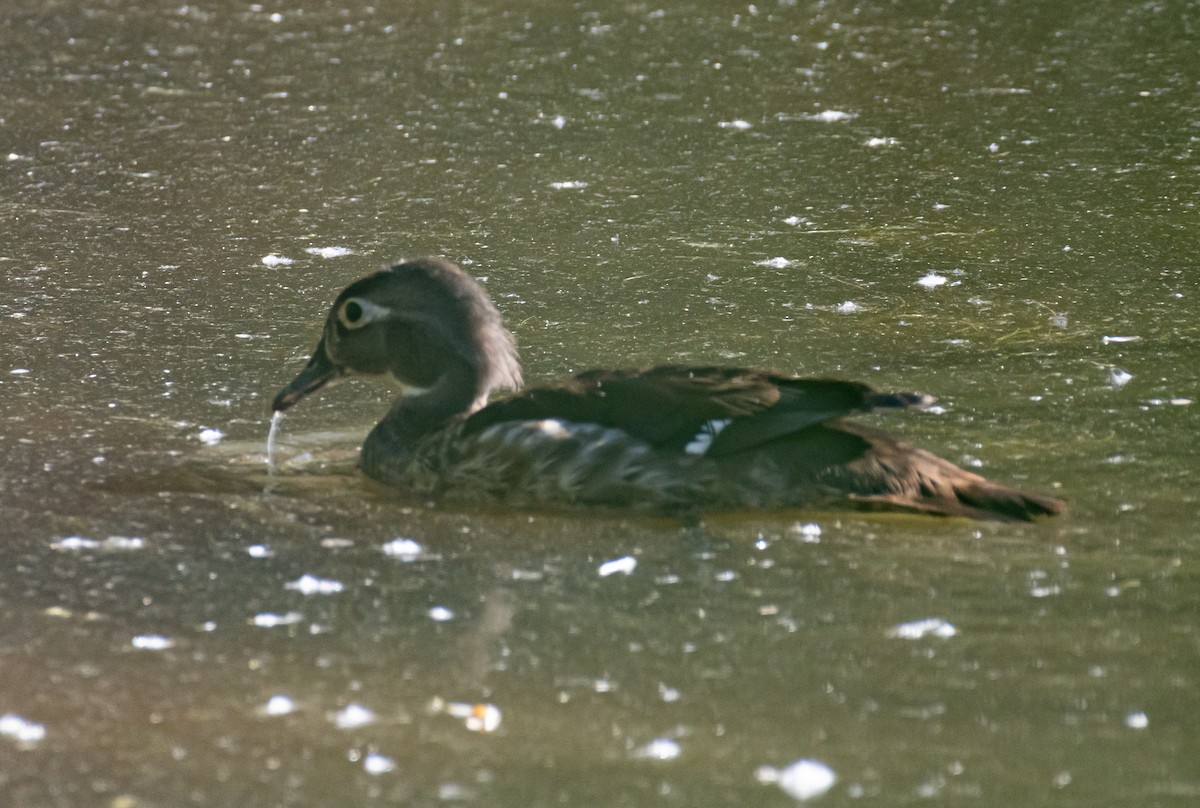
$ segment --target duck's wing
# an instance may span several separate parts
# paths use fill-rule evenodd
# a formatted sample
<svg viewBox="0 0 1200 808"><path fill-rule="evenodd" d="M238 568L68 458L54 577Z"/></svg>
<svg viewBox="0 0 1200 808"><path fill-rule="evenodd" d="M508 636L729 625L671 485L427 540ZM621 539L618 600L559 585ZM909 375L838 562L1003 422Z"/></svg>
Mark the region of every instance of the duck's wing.
<svg viewBox="0 0 1200 808"><path fill-rule="evenodd" d="M881 408L924 407L933 399L921 393L880 394L865 384L827 379L803 379L761 371L720 367L661 366L647 370L601 370L585 372L559 385L530 389L514 397L491 404L470 417L464 427L468 435L500 422L554 418L579 423L594 423L624 431L659 449L720 456L741 452L830 419Z"/></svg>

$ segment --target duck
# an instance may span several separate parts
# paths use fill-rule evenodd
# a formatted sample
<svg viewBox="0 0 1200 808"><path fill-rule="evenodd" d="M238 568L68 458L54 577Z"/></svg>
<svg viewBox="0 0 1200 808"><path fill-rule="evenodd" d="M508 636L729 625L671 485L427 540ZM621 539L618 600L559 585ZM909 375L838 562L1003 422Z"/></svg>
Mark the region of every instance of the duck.
<svg viewBox="0 0 1200 808"><path fill-rule="evenodd" d="M935 399L922 392L880 392L864 383L735 367L664 365L643 369L587 370L557 383L525 388L515 340L481 283L447 259L431 257L397 263L351 283L335 299L308 364L273 398L272 409L278 416L317 391L354 376L390 377L401 391L388 412L366 436L358 460L363 473L386 486L432 502L500 503L517 508L600 507L677 513L783 509L884 510L983 520L1027 521L1064 512L1063 500L994 482L849 417L869 412L930 409ZM503 388L512 392L491 402L492 393Z"/></svg>

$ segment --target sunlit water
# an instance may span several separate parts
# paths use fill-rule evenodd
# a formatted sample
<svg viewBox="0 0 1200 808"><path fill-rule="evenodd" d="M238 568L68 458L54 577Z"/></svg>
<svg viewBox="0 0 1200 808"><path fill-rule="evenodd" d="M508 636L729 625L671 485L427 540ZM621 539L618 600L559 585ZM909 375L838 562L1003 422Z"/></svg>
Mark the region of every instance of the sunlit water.
<svg viewBox="0 0 1200 808"><path fill-rule="evenodd" d="M1200 797L1197 529L1197 228L1195 3L912 7L823 3L641 7L505 4L372 7L114 3L29 6L0 25L4 64L0 408L0 804L16 806L337 805L788 805L792 804L1193 805ZM484 280L517 337L531 382L597 366L725 362L931 392L942 413L879 418L879 425L991 477L1068 497L1071 515L1032 527L809 512L715 516L696 527L626 516L450 510L383 490L355 472L356 449L391 397L385 386L353 381L304 403L264 469L262 442L271 397L302 367L336 291L387 261L440 253Z"/></svg>

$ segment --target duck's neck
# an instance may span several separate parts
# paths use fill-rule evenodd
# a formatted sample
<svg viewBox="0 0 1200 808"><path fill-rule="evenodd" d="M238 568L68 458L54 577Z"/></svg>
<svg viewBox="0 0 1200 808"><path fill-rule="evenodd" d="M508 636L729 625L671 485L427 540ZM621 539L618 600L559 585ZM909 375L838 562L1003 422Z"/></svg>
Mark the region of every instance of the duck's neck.
<svg viewBox="0 0 1200 808"><path fill-rule="evenodd" d="M485 405L488 392L479 374L459 364L443 373L431 387L419 390L410 388L394 404L388 413L370 432L362 447L361 464L364 471L370 476L393 485L398 484L400 476L412 461L414 451L423 439Z"/></svg>

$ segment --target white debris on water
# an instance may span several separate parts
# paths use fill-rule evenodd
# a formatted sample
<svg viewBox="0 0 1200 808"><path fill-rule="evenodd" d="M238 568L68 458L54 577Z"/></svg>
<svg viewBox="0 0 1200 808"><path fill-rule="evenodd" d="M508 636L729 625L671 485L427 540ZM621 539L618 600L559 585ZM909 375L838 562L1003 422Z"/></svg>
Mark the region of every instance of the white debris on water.
<svg viewBox="0 0 1200 808"><path fill-rule="evenodd" d="M858 116L854 113L838 110L827 109L815 114L807 114L801 117L805 120L826 123L834 123L845 122L853 119Z"/></svg>
<svg viewBox="0 0 1200 808"><path fill-rule="evenodd" d="M376 719L375 713L367 707L352 702L331 716L332 723L340 729L355 729L373 723Z"/></svg>
<svg viewBox="0 0 1200 808"><path fill-rule="evenodd" d="M218 429L214 428L204 428L198 434L198 438L200 442L207 446L214 446L220 443L225 436L225 433Z"/></svg>
<svg viewBox="0 0 1200 808"><path fill-rule="evenodd" d="M272 268L280 266L287 266L294 263L294 259L274 254L268 254L261 259L261 263L266 266Z"/></svg>
<svg viewBox="0 0 1200 808"><path fill-rule="evenodd" d="M947 638L955 636L958 632L956 626L941 618L926 618L894 625L887 633L887 637L903 639L915 640L930 636L941 638Z"/></svg>
<svg viewBox="0 0 1200 808"><path fill-rule="evenodd" d="M303 620L303 615L298 612L289 612L283 614L265 613L261 613L254 616L250 621L252 625L259 627L270 628L282 626L296 625Z"/></svg>
<svg viewBox="0 0 1200 808"><path fill-rule="evenodd" d="M1134 378L1133 374L1119 368L1113 368L1109 370L1108 381L1111 386L1118 389L1124 387Z"/></svg>
<svg viewBox="0 0 1200 808"><path fill-rule="evenodd" d="M850 314L857 313L861 310L859 305L852 301L845 301L837 306L835 309L836 312L846 314Z"/></svg>
<svg viewBox="0 0 1200 808"><path fill-rule="evenodd" d="M770 259L754 262L758 266L764 266L781 269L789 267L793 265L792 261L783 257L775 257Z"/></svg>
<svg viewBox="0 0 1200 808"><path fill-rule="evenodd" d="M169 638L159 635L152 635L148 634L134 636L131 640L131 644L133 648L141 650L166 650L174 647L174 642Z"/></svg>
<svg viewBox="0 0 1200 808"><path fill-rule="evenodd" d="M1139 341L1143 338L1139 336L1102 336L1101 341L1103 345L1135 342Z"/></svg>
<svg viewBox="0 0 1200 808"><path fill-rule="evenodd" d="M588 187L589 183L581 180L573 180L567 181L550 182L549 187L556 190L563 190L582 189Z"/></svg>
<svg viewBox="0 0 1200 808"><path fill-rule="evenodd" d="M98 540L81 536L71 536L52 542L51 547L56 550L63 551L81 551L88 550L111 551L120 551L139 550L144 548L146 544L145 539L138 537L110 536L102 540Z"/></svg>
<svg viewBox="0 0 1200 808"><path fill-rule="evenodd" d="M928 289L932 289L945 284L948 279L944 276L939 274L934 271L930 271L915 282Z"/></svg>
<svg viewBox="0 0 1200 808"><path fill-rule="evenodd" d="M343 257L353 254L352 249L342 246L329 246L327 247L310 247L305 250L308 254L327 259Z"/></svg>
<svg viewBox="0 0 1200 808"><path fill-rule="evenodd" d="M626 556L619 558L607 561L601 564L597 570L598 574L602 577L607 577L619 573L627 575L631 574L636 568L638 562L636 558L632 556Z"/></svg>
<svg viewBox="0 0 1200 808"><path fill-rule="evenodd" d="M871 137L863 144L870 148L875 148L896 146L899 142L896 138L890 137Z"/></svg>
<svg viewBox="0 0 1200 808"><path fill-rule="evenodd" d="M1140 730L1148 728L1149 724L1149 718L1144 711L1136 711L1125 715L1124 722L1128 728Z"/></svg>
<svg viewBox="0 0 1200 808"><path fill-rule="evenodd" d="M255 544L247 547L246 551L249 556L253 558L265 558L270 557L274 554L268 545L260 544Z"/></svg>
<svg viewBox="0 0 1200 808"><path fill-rule="evenodd" d="M729 129L737 131L746 131L753 128L753 124L747 121L739 119L728 121L722 121L717 124L721 128Z"/></svg>
<svg viewBox="0 0 1200 808"><path fill-rule="evenodd" d="M795 523L787 531L804 543L819 543L822 532L820 525L816 523Z"/></svg>
<svg viewBox="0 0 1200 808"><path fill-rule="evenodd" d="M446 606L434 606L428 610L427 615L430 619L436 622L446 622L454 619L454 612Z"/></svg>
<svg viewBox="0 0 1200 808"><path fill-rule="evenodd" d="M385 555L407 562L415 561L424 556L426 551L423 545L411 538L397 538L382 544L381 549Z"/></svg>
<svg viewBox="0 0 1200 808"><path fill-rule="evenodd" d="M826 763L813 759L800 759L782 769L769 766L760 766L754 774L758 781L765 784L772 783L796 800L805 801L819 797L828 792L837 781L836 773Z"/></svg>
<svg viewBox="0 0 1200 808"><path fill-rule="evenodd" d="M378 753L369 753L363 759L363 768L368 774L377 775L385 774L393 771L397 768L397 764L394 759Z"/></svg>
<svg viewBox="0 0 1200 808"><path fill-rule="evenodd" d="M668 738L655 738L644 745L634 750L632 756L636 758L664 761L675 760L681 756L681 747L675 740Z"/></svg>
<svg viewBox="0 0 1200 808"><path fill-rule="evenodd" d="M309 574L305 574L296 580L285 584L286 589L297 591L304 595L325 594L332 594L344 591L344 584L336 580L319 578Z"/></svg>
<svg viewBox="0 0 1200 808"><path fill-rule="evenodd" d="M283 694L277 694L270 697L266 703L259 710L260 714L271 717L276 717L290 714L296 710L297 706L293 699Z"/></svg>
<svg viewBox="0 0 1200 808"><path fill-rule="evenodd" d="M493 732L499 727L502 717L501 711L496 705L488 703L454 702L447 702L436 696L430 703L430 711L434 713L443 713L463 720L466 728L474 732L487 733Z"/></svg>
<svg viewBox="0 0 1200 808"><path fill-rule="evenodd" d="M29 720L15 713L6 713L0 716L0 736L8 738L23 746L33 746L45 739L46 735L46 729L44 725Z"/></svg>

